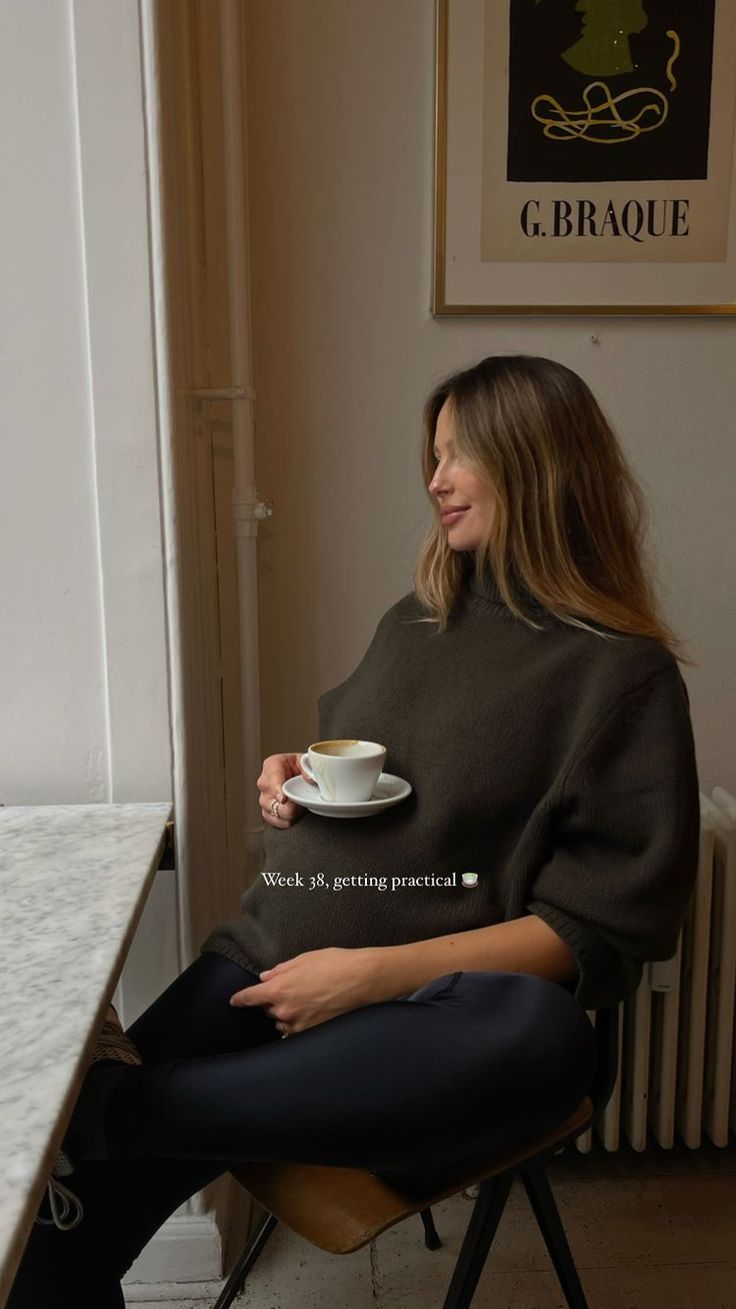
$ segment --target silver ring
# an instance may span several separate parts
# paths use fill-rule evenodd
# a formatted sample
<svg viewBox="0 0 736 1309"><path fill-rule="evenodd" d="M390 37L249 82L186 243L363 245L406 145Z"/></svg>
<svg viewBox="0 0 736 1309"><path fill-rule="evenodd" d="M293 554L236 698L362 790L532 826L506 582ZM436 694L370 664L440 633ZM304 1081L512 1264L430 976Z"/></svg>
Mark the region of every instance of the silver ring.
<svg viewBox="0 0 736 1309"><path fill-rule="evenodd" d="M278 798L274 798L271 803L270 808L270 812L271 816L278 817L278 813L277 812L280 802Z"/></svg>

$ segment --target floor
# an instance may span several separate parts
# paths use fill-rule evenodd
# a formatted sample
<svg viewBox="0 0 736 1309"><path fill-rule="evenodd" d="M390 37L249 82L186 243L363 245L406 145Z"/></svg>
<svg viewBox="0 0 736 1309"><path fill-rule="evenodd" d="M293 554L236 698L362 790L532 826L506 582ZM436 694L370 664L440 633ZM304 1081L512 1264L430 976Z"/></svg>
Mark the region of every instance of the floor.
<svg viewBox="0 0 736 1309"><path fill-rule="evenodd" d="M608 1155L599 1147L587 1157L572 1149L551 1164L549 1174L590 1309L736 1309L736 1140L724 1150L709 1146L692 1153L684 1145L665 1152L654 1146L640 1156L627 1148ZM443 1247L432 1253L425 1248L419 1216L387 1231L370 1246L351 1256L330 1256L278 1226L252 1272L237 1309L428 1309L441 1306L473 1201L459 1195L432 1210ZM521 1184L514 1186L473 1302L473 1309L567 1309ZM201 1288L207 1298L165 1299L166 1309L200 1309L214 1303L216 1287ZM138 1309L162 1309L162 1298L136 1303ZM188 1296L199 1294L195 1287L186 1287Z"/></svg>

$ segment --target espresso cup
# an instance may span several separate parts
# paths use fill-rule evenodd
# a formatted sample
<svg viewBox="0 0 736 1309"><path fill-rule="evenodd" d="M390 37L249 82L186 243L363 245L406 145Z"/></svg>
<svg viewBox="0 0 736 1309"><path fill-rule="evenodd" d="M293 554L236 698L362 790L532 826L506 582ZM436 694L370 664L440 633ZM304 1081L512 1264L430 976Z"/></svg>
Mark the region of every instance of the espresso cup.
<svg viewBox="0 0 736 1309"><path fill-rule="evenodd" d="M301 757L301 765L310 780L318 787L323 800L336 803L356 803L370 800L385 760L387 751L385 746L375 742L356 739L339 739L318 742L311 745Z"/></svg>

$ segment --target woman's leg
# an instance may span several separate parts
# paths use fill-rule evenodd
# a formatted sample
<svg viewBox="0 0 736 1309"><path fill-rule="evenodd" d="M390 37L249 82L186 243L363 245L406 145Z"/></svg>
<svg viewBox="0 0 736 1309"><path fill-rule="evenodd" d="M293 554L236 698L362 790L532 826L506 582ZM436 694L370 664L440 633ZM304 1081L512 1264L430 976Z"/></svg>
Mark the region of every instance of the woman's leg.
<svg viewBox="0 0 736 1309"><path fill-rule="evenodd" d="M436 979L405 998L363 1007L291 1037L244 1050L123 1068L105 1106L104 1125L113 1165L100 1165L105 1179L96 1190L92 1172L86 1174L95 1206L89 1231L99 1233L103 1257L92 1250L98 1288L111 1266L120 1277L134 1256L128 1206L145 1205L147 1222L159 1225L177 1185L194 1189L240 1160L272 1160L361 1167L390 1174L448 1167L467 1156L551 1127L570 1114L590 1087L595 1067L594 1033L584 1011L565 988L531 975L500 972L460 972ZM124 1228L124 1237L105 1233L104 1204ZM29 1309L34 1299L10 1299L9 1309ZM97 1298L98 1309L118 1309L119 1300ZM115 1181L121 1189L121 1201L110 1193ZM167 1198L154 1213L157 1195ZM75 1233L56 1233L65 1240Z"/></svg>
<svg viewBox="0 0 736 1309"><path fill-rule="evenodd" d="M229 998L237 990L260 981L259 977L220 955L205 952L199 956L128 1029L127 1033L137 1045L145 1065L176 1059L196 1058L208 1054L239 1050L280 1038L275 1022L259 1007L238 1008L229 1006Z"/></svg>
<svg viewBox="0 0 736 1309"><path fill-rule="evenodd" d="M85 1206L81 1224L65 1232L53 1226L33 1226L5 1309L81 1309L90 1305L97 1309L123 1309L124 1301L120 1279L161 1225L185 1200L218 1177L224 1170L222 1162L167 1160L80 1164L66 1181Z"/></svg>
<svg viewBox="0 0 736 1309"><path fill-rule="evenodd" d="M84 1205L84 1217L78 1226L67 1231L36 1224L32 1230L6 1309L39 1309L47 1304L57 1309L78 1309L87 1304L99 1309L123 1309L120 1279L163 1222L186 1200L228 1169L221 1160L176 1159L78 1162L68 1184ZM274 1022L259 1008L236 1009L227 1004L231 993L260 980L220 955L204 954L185 970L129 1029L148 1067L160 1059L193 1058L219 1051L241 1050L272 1040L281 1040ZM93 1096L97 1065L87 1077L83 1091ZM39 1212L48 1215L45 1199Z"/></svg>
<svg viewBox="0 0 736 1309"><path fill-rule="evenodd" d="M556 1125L575 1108L591 1085L595 1063L594 1032L583 1009L563 986L526 973L460 972L435 980L405 998L365 1006L282 1040L243 1051L122 1069L104 1108L104 1136L109 1156L118 1159L159 1157L222 1160L224 1166L244 1160L279 1161L398 1170L448 1165L470 1154Z"/></svg>

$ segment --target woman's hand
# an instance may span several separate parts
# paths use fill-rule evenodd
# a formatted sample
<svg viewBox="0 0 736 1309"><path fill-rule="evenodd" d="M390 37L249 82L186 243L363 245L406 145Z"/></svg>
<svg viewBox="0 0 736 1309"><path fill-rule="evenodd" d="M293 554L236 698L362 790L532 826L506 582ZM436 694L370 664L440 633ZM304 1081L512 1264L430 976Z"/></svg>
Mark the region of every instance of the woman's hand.
<svg viewBox="0 0 736 1309"><path fill-rule="evenodd" d="M307 775L300 766L301 752L270 755L264 760L261 773L257 781L260 797L259 801L264 821L269 825L279 828L287 828L306 813L305 808L287 799L281 789L284 781L292 777L301 776L308 780ZM278 807L273 803L278 800Z"/></svg>
<svg viewBox="0 0 736 1309"><path fill-rule="evenodd" d="M262 1006L267 1014L276 1020L282 1035L290 1035L321 1023L340 1014L384 998L377 993L375 953L370 949L353 949L329 947L300 954L260 973L262 981L236 993L229 1000L234 1007Z"/></svg>

